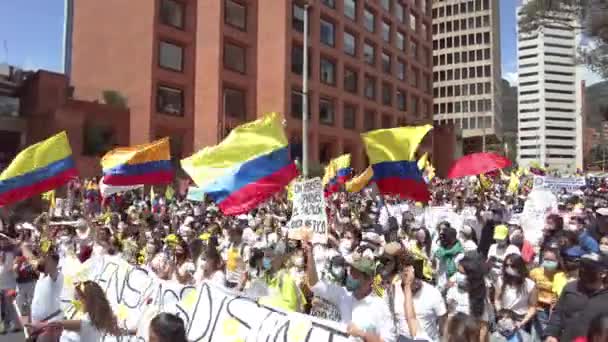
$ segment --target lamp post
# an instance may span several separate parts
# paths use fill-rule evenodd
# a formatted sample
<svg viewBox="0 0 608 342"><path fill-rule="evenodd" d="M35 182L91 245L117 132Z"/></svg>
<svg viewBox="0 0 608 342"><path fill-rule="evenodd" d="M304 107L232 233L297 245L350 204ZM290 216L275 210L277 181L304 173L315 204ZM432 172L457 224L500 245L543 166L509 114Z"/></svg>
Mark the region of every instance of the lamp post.
<svg viewBox="0 0 608 342"><path fill-rule="evenodd" d="M309 124L308 111L308 10L310 5L307 1L304 5L304 25L303 32L303 59L302 82L302 168L304 179L308 178L309 172L308 134L308 128Z"/></svg>

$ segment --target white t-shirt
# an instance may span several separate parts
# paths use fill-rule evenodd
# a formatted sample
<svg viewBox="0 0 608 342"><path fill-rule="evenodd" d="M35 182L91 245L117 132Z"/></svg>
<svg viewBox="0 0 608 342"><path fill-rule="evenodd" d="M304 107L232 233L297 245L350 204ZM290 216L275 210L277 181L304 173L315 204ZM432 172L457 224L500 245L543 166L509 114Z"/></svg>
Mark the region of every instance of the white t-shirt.
<svg viewBox="0 0 608 342"><path fill-rule="evenodd" d="M455 285L455 286L450 287L446 295L446 301L449 308L451 314L458 312L470 315L472 314L471 311L468 292L464 289L460 287ZM489 322L493 316L491 305L488 299L486 297L484 308L484 312L480 318L482 321Z"/></svg>
<svg viewBox="0 0 608 342"><path fill-rule="evenodd" d="M60 309L61 308L60 304L61 304L60 298L62 291L64 281L62 273L60 271L55 282L48 274L41 274L37 282L36 283L31 308L31 317L34 322L43 320ZM59 314L51 319L51 321L57 320L62 318L63 314Z"/></svg>
<svg viewBox="0 0 608 342"><path fill-rule="evenodd" d="M509 285L505 285L503 291L501 298L501 304L503 309L509 309L513 311L519 315L525 315L529 307L529 299L531 292L535 289L536 285L534 281L528 278L526 278L524 283L525 289L519 289ZM503 284L502 278L500 278L497 283L497 288L502 288Z"/></svg>
<svg viewBox="0 0 608 342"><path fill-rule="evenodd" d="M372 332L380 336L384 342L393 342L397 339L394 333L392 318L388 307L383 299L374 295L369 295L361 300L357 300L352 293L342 287L322 281L318 281L316 285L311 289L314 294L327 300L338 307L341 315L342 323L353 323L360 329L367 332Z"/></svg>
<svg viewBox="0 0 608 342"><path fill-rule="evenodd" d="M216 270L212 275L209 280L209 282L214 284L215 285L223 287L225 286L225 279L226 281L225 273L222 271L224 270Z"/></svg>
<svg viewBox="0 0 608 342"><path fill-rule="evenodd" d="M439 290L426 282L422 282L422 286L418 292L414 294L413 301L418 327L416 336L411 336L407 323L404 310L404 303L405 299L401 279L393 284L395 289L394 310L398 325L397 328L398 334L418 339L426 339L435 342L440 341L439 318L447 313L446 305ZM385 295L387 302L389 297Z"/></svg>
<svg viewBox="0 0 608 342"><path fill-rule="evenodd" d="M515 254L520 255L521 253L518 247L514 245L509 245L505 248L498 248L498 244L492 244L488 251L488 259L495 257L495 260L492 267L491 271L491 275L493 278L493 280L497 280L500 276L502 274L502 270L503 264L505 257L511 254Z"/></svg>
<svg viewBox="0 0 608 342"><path fill-rule="evenodd" d="M0 251L0 290L15 289L16 287L16 275L12 269L14 262L15 256L13 252L7 251Z"/></svg>
<svg viewBox="0 0 608 342"><path fill-rule="evenodd" d="M100 342L103 336L103 333L93 326L93 325L88 314L84 314L82 318L81 317L80 329L78 332L68 331L64 330L60 338L60 342Z"/></svg>

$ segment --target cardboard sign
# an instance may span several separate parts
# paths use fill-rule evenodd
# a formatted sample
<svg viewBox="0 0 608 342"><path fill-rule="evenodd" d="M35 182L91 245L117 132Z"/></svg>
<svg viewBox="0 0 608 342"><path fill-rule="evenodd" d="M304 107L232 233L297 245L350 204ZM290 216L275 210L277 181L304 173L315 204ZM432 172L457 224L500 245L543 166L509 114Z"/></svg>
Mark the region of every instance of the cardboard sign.
<svg viewBox="0 0 608 342"><path fill-rule="evenodd" d="M312 243L326 243L328 235L328 228L325 199L323 191L323 186L321 178L315 178L310 180L307 180L295 183L293 187L293 207L291 221L288 223L289 237L296 238L303 235L302 229L308 232L312 235Z"/></svg>
<svg viewBox="0 0 608 342"><path fill-rule="evenodd" d="M226 341L262 341L347 342L348 338L343 325L333 322L316 319L311 316L295 313L286 313L276 309L263 306L252 300L205 282L197 287L182 285L176 282L158 279L150 270L130 265L119 256L105 256L89 260L83 264L73 260L62 260L68 274L64 274L64 290L62 297L67 318L72 319L77 318L78 314L71 303L73 296L73 282L87 279L95 281L102 287L121 325L126 321L127 327L138 330L137 336L116 338L111 336L104 337L103 342L118 341L144 342L148 340L147 333L150 319L158 312L169 312L177 315L184 321L189 341L221 342Z"/></svg>
<svg viewBox="0 0 608 342"><path fill-rule="evenodd" d="M584 177L571 177L565 178L559 177L539 176L534 177L533 189L547 189L555 193L561 192L564 188L568 192L572 192L580 190L580 188L586 185L586 181Z"/></svg>

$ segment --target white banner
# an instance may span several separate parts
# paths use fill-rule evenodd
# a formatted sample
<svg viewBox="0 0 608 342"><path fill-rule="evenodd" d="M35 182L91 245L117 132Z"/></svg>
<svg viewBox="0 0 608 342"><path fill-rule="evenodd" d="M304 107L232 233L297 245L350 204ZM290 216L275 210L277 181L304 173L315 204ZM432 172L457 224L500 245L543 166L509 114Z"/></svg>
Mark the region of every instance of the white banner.
<svg viewBox="0 0 608 342"><path fill-rule="evenodd" d="M558 202L556 196L547 189L534 189L529 195L524 205L524 210L520 217L520 224L524 232L525 238L536 246L542 237L542 232L547 214L553 211L556 211Z"/></svg>
<svg viewBox="0 0 608 342"><path fill-rule="evenodd" d="M316 178L307 180L295 183L293 187L293 208L291 221L288 224L290 234L303 228L310 230L312 233L312 242L317 243L326 243L328 235L328 228L325 199L323 191L323 186L321 178Z"/></svg>
<svg viewBox="0 0 608 342"><path fill-rule="evenodd" d="M189 341L241 341L245 342L262 341L331 341L335 342L348 341L344 326L338 323L316 319L310 316L296 313L287 313L260 305L254 301L206 283L197 287L180 285L176 282L160 280L148 269L133 266L116 256L109 256L88 260L84 265L72 258L62 259L62 268L69 272L64 274L64 291L62 298L68 318L77 317L72 304L74 281L89 279L98 283L104 291L119 321L126 321L129 328L137 328L139 335L130 337L106 337L103 341L147 341L147 331L150 317L142 318L149 315L150 310L157 307L157 311L173 313L182 318L185 324Z"/></svg>
<svg viewBox="0 0 608 342"><path fill-rule="evenodd" d="M559 177L539 176L535 176L533 188L536 189L547 189L555 193L562 191L563 188L568 192L573 192L578 190L582 187L586 185L586 181L584 177L573 177L563 178Z"/></svg>

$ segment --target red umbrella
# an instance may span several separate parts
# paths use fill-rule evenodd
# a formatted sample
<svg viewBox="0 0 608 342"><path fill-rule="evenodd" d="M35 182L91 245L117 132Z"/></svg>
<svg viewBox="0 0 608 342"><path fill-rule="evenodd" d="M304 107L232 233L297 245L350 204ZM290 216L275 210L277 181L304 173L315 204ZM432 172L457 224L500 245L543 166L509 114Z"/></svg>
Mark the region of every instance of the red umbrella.
<svg viewBox="0 0 608 342"><path fill-rule="evenodd" d="M483 152L481 153L475 153L467 155L457 160L448 172L448 178L452 179L455 178L459 178L467 176L483 174L508 167L511 165L511 161L505 157L494 153L489 153Z"/></svg>

